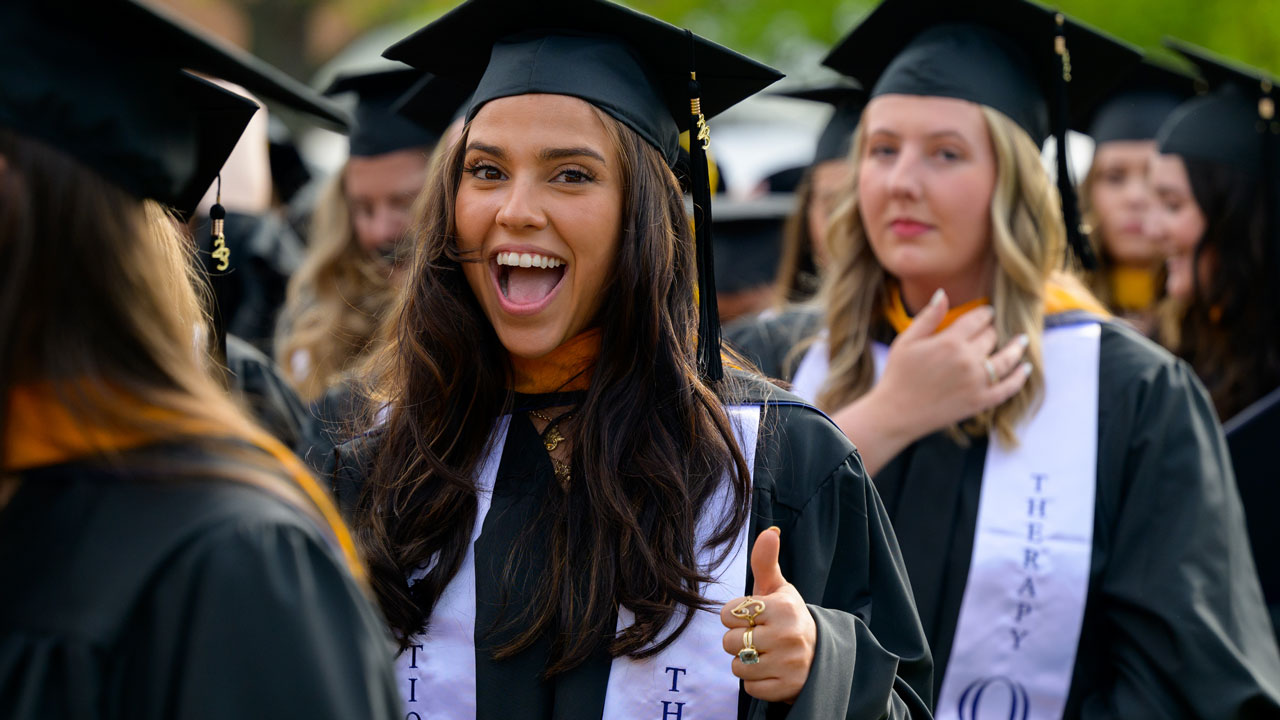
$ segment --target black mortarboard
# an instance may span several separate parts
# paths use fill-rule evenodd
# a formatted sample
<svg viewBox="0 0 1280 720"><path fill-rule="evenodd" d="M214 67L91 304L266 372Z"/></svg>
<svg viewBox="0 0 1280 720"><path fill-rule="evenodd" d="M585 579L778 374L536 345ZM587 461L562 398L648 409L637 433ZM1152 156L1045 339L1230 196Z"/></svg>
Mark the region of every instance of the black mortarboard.
<svg viewBox="0 0 1280 720"><path fill-rule="evenodd" d="M749 199L717 200L714 224L714 242L717 256L716 273L716 288L723 293L732 293L751 289L772 283L776 277L781 250L783 227L795 204L793 196L789 194L771 194Z"/></svg>
<svg viewBox="0 0 1280 720"><path fill-rule="evenodd" d="M1089 135L1098 144L1115 141L1154 140L1163 122L1183 102L1194 96L1203 85L1202 81L1189 74L1146 58L1127 74L1122 83L1091 106L1075 108L1071 128Z"/></svg>
<svg viewBox="0 0 1280 720"><path fill-rule="evenodd" d="M420 73L419 79L393 106L393 110L439 136L443 135L451 124L466 113L474 87L460 84L452 79L433 75L429 73Z"/></svg>
<svg viewBox="0 0 1280 720"><path fill-rule="evenodd" d="M853 134L856 130L868 98L867 91L855 82L851 81L778 92L779 95L833 105L834 111L818 138L813 165L832 160L842 160L848 157Z"/></svg>
<svg viewBox="0 0 1280 720"><path fill-rule="evenodd" d="M354 121L349 138L351 155L369 157L404 149L434 146L443 131L433 132L396 111L393 107L424 74L420 71L409 68L355 74L344 74L336 78L323 94L330 96L350 93L356 96Z"/></svg>
<svg viewBox="0 0 1280 720"><path fill-rule="evenodd" d="M158 11L132 0L105 0L89 4L20 0L0 5L0 124L63 150L137 196L155 199L182 212L191 212L218 173L257 105L183 72L187 69L235 82L258 94L290 104L338 126L343 113L297 82L243 52L210 41Z"/></svg>
<svg viewBox="0 0 1280 720"><path fill-rule="evenodd" d="M1188 101L1178 108L1162 127L1158 139L1161 152L1227 164L1249 173L1259 175L1277 160L1273 152L1267 153L1268 145L1274 146L1276 94L1273 77L1266 72L1229 61L1200 48L1167 38L1166 44L1196 65L1209 88L1209 92Z"/></svg>
<svg viewBox="0 0 1280 720"><path fill-rule="evenodd" d="M668 165L674 166L679 156L679 133L686 129L703 141L705 126L699 124L782 77L779 72L685 30L604 0L469 0L387 50L383 56L475 88L466 118L470 119L489 100L535 92L581 97L626 125L661 152ZM710 228L710 201L704 143L694 141L691 165L700 296L699 360L706 377L715 381L722 376Z"/></svg>
<svg viewBox="0 0 1280 720"><path fill-rule="evenodd" d="M1094 264L1089 247L1080 231L1075 193L1067 170L1066 133L1071 107L1088 107L1111 88L1142 57L1134 48L1048 9L1025 0L885 0L827 55L824 64L871 87L871 98L890 93L958 98L990 107L1009 117L1040 144L1050 136L1056 137L1058 181L1068 239L1085 266Z"/></svg>

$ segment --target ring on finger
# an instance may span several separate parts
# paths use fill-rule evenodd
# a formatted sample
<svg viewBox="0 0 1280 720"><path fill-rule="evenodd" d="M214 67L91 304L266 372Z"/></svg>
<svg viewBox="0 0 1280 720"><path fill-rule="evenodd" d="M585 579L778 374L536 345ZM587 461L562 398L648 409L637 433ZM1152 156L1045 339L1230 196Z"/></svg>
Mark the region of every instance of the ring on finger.
<svg viewBox="0 0 1280 720"><path fill-rule="evenodd" d="M737 655L740 661L745 665L750 665L759 663L760 657L758 652L753 643L753 629L748 628L745 632L743 638L743 648L739 651Z"/></svg>
<svg viewBox="0 0 1280 720"><path fill-rule="evenodd" d="M760 615L765 609L765 604L762 600L748 596L735 607L731 611L731 615L738 618L747 620L749 627L754 627L756 617Z"/></svg>
<svg viewBox="0 0 1280 720"><path fill-rule="evenodd" d="M999 379L993 364L989 359L985 359L983 365L990 385L994 385L998 383Z"/></svg>

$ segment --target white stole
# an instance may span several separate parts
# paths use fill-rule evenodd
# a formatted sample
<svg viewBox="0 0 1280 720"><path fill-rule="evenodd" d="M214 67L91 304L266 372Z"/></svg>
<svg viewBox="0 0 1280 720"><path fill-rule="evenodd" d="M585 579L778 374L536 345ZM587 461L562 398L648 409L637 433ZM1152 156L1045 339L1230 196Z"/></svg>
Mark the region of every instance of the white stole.
<svg viewBox="0 0 1280 720"><path fill-rule="evenodd" d="M1047 329L1043 335L1045 388L1041 406L1017 427L1018 447L1006 448L994 439L988 444L971 562L950 657L935 712L939 720L1040 720L1061 718L1070 687L1086 601L1092 552L1097 458L1100 326L1093 322ZM827 344L824 335L816 341L797 368L793 392L812 401L827 377ZM878 343L873 348L877 380L882 373L888 347Z"/></svg>
<svg viewBox="0 0 1280 720"><path fill-rule="evenodd" d="M615 658L611 665L603 715L604 720L647 718L658 720L730 720L737 717L739 681L730 671L730 657L722 650L723 629L717 607L745 593L748 561L748 520L724 560L710 574L718 580L701 591L713 606L712 611L699 611L681 636L657 656L638 661L625 657ZM397 658L397 678L409 720L472 720L476 717L475 616L475 546L488 511L509 423L509 415L497 422L477 479L478 504L472 542L460 568L433 609L428 635L414 638L411 647ZM758 405L725 408L748 467L753 473L761 410ZM723 548L705 548L707 538L715 532L733 500L731 489L726 482L712 499L698 525L699 559L707 566ZM633 614L620 607L618 621L619 631L633 621ZM414 572L410 582L428 572L429 565Z"/></svg>

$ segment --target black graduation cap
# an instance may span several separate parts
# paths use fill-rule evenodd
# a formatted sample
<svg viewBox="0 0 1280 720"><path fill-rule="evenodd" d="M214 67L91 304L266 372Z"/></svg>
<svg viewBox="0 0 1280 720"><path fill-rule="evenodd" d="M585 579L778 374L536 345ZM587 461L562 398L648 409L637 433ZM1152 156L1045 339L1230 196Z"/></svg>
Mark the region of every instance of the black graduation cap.
<svg viewBox="0 0 1280 720"><path fill-rule="evenodd" d="M1057 172L1068 239L1086 268L1094 265L1092 253L1079 228L1079 213L1067 166L1066 133L1072 107L1088 107L1105 94L1142 55L1126 44L1042 6L1023 0L885 0L827 55L823 63L872 87L870 95L901 94L949 97L975 102L1003 112L1039 143L1054 135L1058 147Z"/></svg>
<svg viewBox="0 0 1280 720"><path fill-rule="evenodd" d="M854 80L830 84L777 92L778 95L828 104L834 107L834 112L819 136L812 165L832 160L842 160L848 157L853 134L856 130L868 99L868 92Z"/></svg>
<svg viewBox="0 0 1280 720"><path fill-rule="evenodd" d="M1185 102L1161 128L1158 140L1161 152L1223 163L1260 176L1276 163L1275 116L1277 95L1273 77L1264 71L1239 64L1192 45L1167 38L1165 44L1192 62L1203 76L1210 92Z"/></svg>
<svg viewBox="0 0 1280 720"><path fill-rule="evenodd" d="M450 125L464 115L469 106L469 100L474 90L474 86L463 85L450 78L436 76L429 73L419 73L419 79L392 107L393 111L411 120L439 137L445 133Z"/></svg>
<svg viewBox="0 0 1280 720"><path fill-rule="evenodd" d="M773 283L776 275L781 252L783 230L786 220L793 210L795 202L792 194L773 193L765 196L746 199L717 199L714 223L714 242L717 260L716 268L716 288L723 293L734 293Z"/></svg>
<svg viewBox="0 0 1280 720"><path fill-rule="evenodd" d="M605 0L469 0L384 52L384 56L475 89L466 117L471 120L482 105L497 98L532 93L562 94L586 100L629 127L661 152L673 168L679 157L679 134L683 129L704 142L710 136L703 122L782 77L777 71L685 30ZM706 378L718 381L722 375L710 227L710 199L704 143L694 141L691 164L700 295L699 360Z"/></svg>
<svg viewBox="0 0 1280 720"><path fill-rule="evenodd" d="M433 132L396 111L393 106L423 77L423 72L410 68L404 68L364 73L339 75L323 93L328 96L340 95L350 93L356 95L354 124L350 134L350 154L356 156L374 156L404 149L434 146L444 129Z"/></svg>
<svg viewBox="0 0 1280 720"><path fill-rule="evenodd" d="M1204 82L1185 72L1147 58L1128 73L1121 84L1091 106L1079 108L1072 121L1072 129L1090 135L1097 145L1113 141L1154 140L1163 122L1181 103L1204 91Z"/></svg>
<svg viewBox="0 0 1280 720"><path fill-rule="evenodd" d="M132 0L107 0L83 4L64 1L16 0L0 4L0 124L64 150L133 194L165 203L182 212L191 212L218 173L257 105L183 71L190 70L232 81L266 97L290 103L334 125L341 125L342 113L314 93L249 55L202 37L161 12Z"/></svg>

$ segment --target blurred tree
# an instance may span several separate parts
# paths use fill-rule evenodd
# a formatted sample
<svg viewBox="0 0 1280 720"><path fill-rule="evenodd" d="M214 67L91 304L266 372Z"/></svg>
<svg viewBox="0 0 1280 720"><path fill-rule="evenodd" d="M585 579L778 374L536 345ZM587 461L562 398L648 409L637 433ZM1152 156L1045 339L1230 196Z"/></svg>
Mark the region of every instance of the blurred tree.
<svg viewBox="0 0 1280 720"><path fill-rule="evenodd" d="M804 74L813 71L824 52L876 4L875 0L626 0L633 7L694 31L774 64L787 72ZM1055 4L1074 17L1149 50L1160 52L1160 38L1168 34L1280 74L1280 2L1273 0L1060 0ZM252 50L297 76L304 78L345 44L365 30L409 17L430 18L456 5L458 0L165 0L179 6L229 5L242 9L252 25Z"/></svg>

